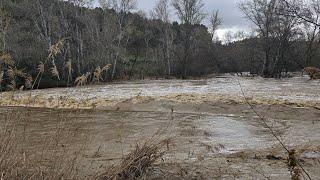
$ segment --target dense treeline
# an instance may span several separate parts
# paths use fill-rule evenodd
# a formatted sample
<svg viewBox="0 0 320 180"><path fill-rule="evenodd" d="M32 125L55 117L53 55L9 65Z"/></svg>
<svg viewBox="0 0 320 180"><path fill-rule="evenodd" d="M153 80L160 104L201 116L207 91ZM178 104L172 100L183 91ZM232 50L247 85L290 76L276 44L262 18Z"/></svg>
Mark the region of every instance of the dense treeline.
<svg viewBox="0 0 320 180"><path fill-rule="evenodd" d="M235 72L248 71L254 74L261 74L265 77L280 77L283 72L299 70L306 66L319 66L319 25L307 23L298 16L286 14L288 6L281 0L251 0L239 6L246 16L258 27L253 36L247 36L240 41L225 43L212 40L215 31L221 23L218 11L214 11L210 17L210 23L208 27L201 25L204 21L203 4L201 0L159 0L149 19L143 12L131 13L135 6L135 1L131 0L119 1L110 1L100 0L100 8L87 8L90 1L78 0L63 1L57 0L12 0L1 1L0 20L0 56L0 79L1 89L19 88L22 84L26 88L68 86L90 82L105 81L120 79L142 78L151 76L162 77L173 77L186 78L192 76L199 76L219 72ZM169 6L173 5L180 23L170 21ZM318 23L320 13L314 9L312 16ZM314 1L313 7L319 6L319 2ZM184 7L186 1L191 3Z"/></svg>

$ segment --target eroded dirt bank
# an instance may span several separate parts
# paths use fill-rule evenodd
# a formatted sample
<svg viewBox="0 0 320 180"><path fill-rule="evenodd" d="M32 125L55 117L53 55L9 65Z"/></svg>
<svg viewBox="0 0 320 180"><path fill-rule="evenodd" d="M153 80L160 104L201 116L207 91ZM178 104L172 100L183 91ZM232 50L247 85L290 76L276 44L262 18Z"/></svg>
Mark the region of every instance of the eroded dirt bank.
<svg viewBox="0 0 320 180"><path fill-rule="evenodd" d="M132 84L123 84L65 89L56 89L17 93L13 94L7 93L2 94L1 104L8 106L32 106L41 108L5 107L0 108L0 123L5 121L6 114L15 114L20 117L18 128L19 143L19 151L23 150L30 154L41 154L42 146L48 142L48 137L57 132L57 127L63 126L67 128L68 132L57 146L64 148L60 151L79 151L77 164L79 171L80 177L90 178L117 162L137 144L143 140L151 137L160 138L172 137L172 143L169 147L169 152L148 174L149 179L286 179L290 179L286 158L286 154L261 121L244 102L244 98L239 90L238 79L233 77L215 79L187 81L155 81L139 82ZM305 78L266 81L260 78L254 79L239 79L250 101L258 113L267 119L268 125L272 127L288 148L296 150L302 164L314 179L320 179L320 111L318 110L320 94L318 91L320 86L318 81L309 81ZM52 107L68 108L70 109L52 109Z"/></svg>

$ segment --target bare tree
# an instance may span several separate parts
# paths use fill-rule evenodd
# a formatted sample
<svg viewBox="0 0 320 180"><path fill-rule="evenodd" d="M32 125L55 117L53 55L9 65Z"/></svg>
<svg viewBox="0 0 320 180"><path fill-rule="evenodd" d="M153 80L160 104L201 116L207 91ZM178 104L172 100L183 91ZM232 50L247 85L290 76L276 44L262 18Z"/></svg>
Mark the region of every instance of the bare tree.
<svg viewBox="0 0 320 180"><path fill-rule="evenodd" d="M35 7L36 8L38 12L37 16L36 16L33 18L35 26L39 33L42 38L46 41L47 45L47 50L49 51L52 45L51 32L50 26L49 25L50 21L49 19L51 12L44 9L44 6L40 0L36 0Z"/></svg>
<svg viewBox="0 0 320 180"><path fill-rule="evenodd" d="M199 24L205 19L206 15L203 11L204 4L202 0L172 0L172 4L185 30L184 31L183 53L181 60L182 62L182 67L183 71L182 74L182 78L186 78L187 76L188 67L190 59L190 55L191 55L193 50L192 45L193 40L194 42L193 35L194 25Z"/></svg>
<svg viewBox="0 0 320 180"><path fill-rule="evenodd" d="M189 24L187 25L199 24L203 21L206 15L203 11L204 4L202 0L172 0L172 4L176 11L176 13L178 16L182 24Z"/></svg>
<svg viewBox="0 0 320 180"><path fill-rule="evenodd" d="M288 8L284 2L280 1L277 4L276 12L277 16L274 26L274 34L275 38L274 42L276 42L277 43L273 43L276 50L275 56L272 68L272 76L275 77L280 77L282 76L282 72L288 72L288 65L289 61L287 55L290 50L290 48L292 44L292 40L294 40L300 32L300 27L301 23L297 17L292 16L288 16L282 15L284 11L285 12L286 12Z"/></svg>
<svg viewBox="0 0 320 180"><path fill-rule="evenodd" d="M320 22L314 19L313 12L312 14L312 9L316 11L315 12L319 14L320 9L314 8L315 9L311 8L310 10L310 7L307 2L310 2L311 6L316 7L320 4L320 1L318 0L303 1L299 0L279 0L286 4L287 8L288 6L288 11L285 12L287 16L292 16L297 17L308 23L310 23L316 26L320 26Z"/></svg>
<svg viewBox="0 0 320 180"><path fill-rule="evenodd" d="M101 6L107 7L111 7L113 9L117 12L117 17L116 19L118 27L118 35L116 39L116 53L114 58L113 67L111 78L112 79L114 79L116 71L118 59L120 54L119 50L121 46L121 43L125 35L127 27L125 27L131 24L129 23L125 23L125 17L127 14L127 13L136 8L137 2L136 0L100 0L99 2Z"/></svg>
<svg viewBox="0 0 320 180"><path fill-rule="evenodd" d="M210 16L210 20L209 18L210 24L210 28L212 36L212 40L214 36L216 31L221 24L222 24L222 20L219 16L219 12L220 11L216 10L217 11L213 10L211 15Z"/></svg>
<svg viewBox="0 0 320 180"><path fill-rule="evenodd" d="M249 0L251 1L245 2L240 4L240 8L245 15L249 20L255 24L258 29L258 32L264 42L263 45L264 47L265 57L263 65L262 74L265 77L270 77L271 75L271 56L273 33L272 29L277 15L275 11L276 9L276 4L277 0Z"/></svg>
<svg viewBox="0 0 320 180"><path fill-rule="evenodd" d="M2 50L5 51L6 51L6 37L7 31L9 27L10 21L11 20L10 16L7 11L6 11L2 8L2 4L0 7L0 28L2 39Z"/></svg>
<svg viewBox="0 0 320 180"><path fill-rule="evenodd" d="M82 7L88 6L87 7L91 6L94 0L67 0L77 6Z"/></svg>
<svg viewBox="0 0 320 180"><path fill-rule="evenodd" d="M262 72L262 76L267 77L281 77L282 72L287 72L288 57L286 57L290 49L291 44L293 39L297 37L298 31L300 23L299 19L295 16L288 16L286 13L288 12L288 8L287 4L283 1L279 0L252 0L240 4L240 8L244 13L248 19L256 25L258 33L260 38L263 42L263 46L265 55Z"/></svg>
<svg viewBox="0 0 320 180"><path fill-rule="evenodd" d="M309 66L311 65L311 61L316 54L317 51L320 47L320 26L316 25L320 23L320 0L312 0L307 9L308 9L309 18L311 21L316 23L310 23L306 21L304 21L303 26L303 30L306 37L306 45L305 62L305 66Z"/></svg>
<svg viewBox="0 0 320 180"><path fill-rule="evenodd" d="M161 20L162 21L167 23L170 22L169 18L170 14L169 7L169 0L158 0L152 12L151 13L152 18Z"/></svg>
<svg viewBox="0 0 320 180"><path fill-rule="evenodd" d="M163 27L160 27L161 30L163 35L162 40L162 45L163 53L164 60L167 65L167 75L170 76L171 74L171 52L173 40L173 33L170 26L170 20L169 15L170 17L169 4L169 0L158 0L157 4L156 5L151 13L151 15L154 19L158 19L164 22Z"/></svg>

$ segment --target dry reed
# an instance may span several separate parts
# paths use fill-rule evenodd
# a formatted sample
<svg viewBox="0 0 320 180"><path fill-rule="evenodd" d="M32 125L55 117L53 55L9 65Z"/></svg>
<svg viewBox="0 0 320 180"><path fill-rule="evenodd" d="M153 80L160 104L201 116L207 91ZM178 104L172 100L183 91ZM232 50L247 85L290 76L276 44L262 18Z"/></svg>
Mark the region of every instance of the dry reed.
<svg viewBox="0 0 320 180"><path fill-rule="evenodd" d="M109 168L107 172L100 175L95 179L104 180L116 180L137 179L145 175L149 168L159 159L163 157L168 150L168 144L170 143L170 139L166 139L158 143L154 143L150 141L146 141L142 146L137 145L135 149L124 158L120 163L120 164Z"/></svg>
<svg viewBox="0 0 320 180"><path fill-rule="evenodd" d="M44 68L44 63L40 61L37 67L38 73L34 82L32 86L32 88L33 90L36 82L37 82L38 78L39 78L37 89L39 86L40 82L42 78L43 72L44 74L45 66ZM40 75L40 79L39 77Z"/></svg>
<svg viewBox="0 0 320 180"><path fill-rule="evenodd" d="M33 86L32 84L32 89L33 89L36 82L38 81L37 89L38 89L44 72L45 72L45 64L46 64L48 60L52 60L53 66L50 70L51 75L59 80L60 80L59 72L54 62L54 58L55 59L57 55L61 53L63 48L64 42L66 39L67 38L62 38L57 41L57 43L53 44L50 49L49 52L49 54L47 58L44 63L42 62L41 61L37 67L38 73L35 80ZM38 77L40 76L40 78ZM39 81L38 79L39 78Z"/></svg>
<svg viewBox="0 0 320 180"><path fill-rule="evenodd" d="M44 71L44 63L42 62L41 61L37 67L37 69L39 73L43 73Z"/></svg>
<svg viewBox="0 0 320 180"><path fill-rule="evenodd" d="M82 76L77 77L74 83L77 85L75 86L82 86L87 83L87 81L91 73L90 72L86 72L88 73L82 75Z"/></svg>
<svg viewBox="0 0 320 180"><path fill-rule="evenodd" d="M56 42L56 43L51 46L49 54L48 59L53 59L59 54L62 52L63 45L65 40L64 38L60 39Z"/></svg>
<svg viewBox="0 0 320 180"><path fill-rule="evenodd" d="M68 76L67 83L69 86L69 81L72 80L72 72L73 68L72 70L72 64L71 59L70 59L66 62L65 67L67 70Z"/></svg>
<svg viewBox="0 0 320 180"><path fill-rule="evenodd" d="M48 136L42 138L38 136L38 139L45 142L40 145L40 149L34 150L21 149L22 145L27 137L21 130L23 124L27 124L27 119L28 113L23 113L18 110L9 110L5 117L0 119L2 124L0 127L0 180L11 179L26 179L30 180L45 179L78 179L77 174L76 163L79 152L71 152L65 147L59 144L66 144L70 139L74 135L69 132L70 127L64 123L59 122ZM22 128L26 129L29 127L24 127ZM83 150L79 147L79 151ZM65 122L67 120L61 120ZM22 142L21 139L25 139Z"/></svg>
<svg viewBox="0 0 320 180"><path fill-rule="evenodd" d="M15 63L13 59L10 54L6 53L5 53L1 55L0 58L1 61L0 62L2 61L4 64L11 66L13 66Z"/></svg>
<svg viewBox="0 0 320 180"><path fill-rule="evenodd" d="M106 72L110 69L111 65L112 64L108 64L106 65L102 68L103 69L101 70Z"/></svg>
<svg viewBox="0 0 320 180"><path fill-rule="evenodd" d="M59 72L55 64L53 62L53 67L50 69L51 75L59 80L60 80Z"/></svg>
<svg viewBox="0 0 320 180"><path fill-rule="evenodd" d="M99 83L100 82L102 70L101 69L99 65L95 70L93 74L94 78L93 77L94 81L97 81Z"/></svg>

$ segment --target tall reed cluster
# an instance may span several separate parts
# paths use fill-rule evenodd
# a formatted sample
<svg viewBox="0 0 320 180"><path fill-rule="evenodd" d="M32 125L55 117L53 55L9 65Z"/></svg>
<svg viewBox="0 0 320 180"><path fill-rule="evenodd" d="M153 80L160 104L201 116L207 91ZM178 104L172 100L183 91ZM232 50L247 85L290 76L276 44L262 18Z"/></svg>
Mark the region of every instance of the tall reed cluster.
<svg viewBox="0 0 320 180"><path fill-rule="evenodd" d="M73 151L69 149L65 146L61 146L61 144L69 144L70 137L75 136L69 132L70 127L65 122L67 118L62 118L61 122L57 122L57 125L49 132L42 137L37 137L38 141L43 142L38 145L40 149L30 149L20 148L25 146L24 143L29 143L27 132L28 126L28 113L13 109L8 111L5 117L1 118L0 135L0 180L13 179L26 179L30 180L47 179L79 179L77 169L77 163L79 154L82 149L80 148Z"/></svg>
<svg viewBox="0 0 320 180"><path fill-rule="evenodd" d="M15 61L13 59L10 54L6 53L4 53L0 55L0 88L2 92L3 86L1 85L6 85L6 87L5 88L9 90L14 90L18 88L17 85L16 81L20 78L25 79L25 84L30 82L26 82L31 80L30 75L31 77L31 75L24 72L20 69L17 69ZM23 89L25 86L26 85L22 85L19 89Z"/></svg>
<svg viewBox="0 0 320 180"><path fill-rule="evenodd" d="M55 61L60 54L65 51L65 43L69 38L62 38L52 45L50 49L47 57L44 61L39 62L36 68L38 72L34 79L31 74L24 73L22 69L17 69L16 63L9 53L2 53L0 56L0 90L12 90L21 89L19 90L28 89L38 89L42 79L45 72L46 74L46 66L52 66L48 68L48 72L51 76L53 78L57 80L57 83L62 80L60 75L63 70L59 69ZM106 78L107 73L111 66L111 64L105 64L102 68L98 65L93 72L87 72L75 78L74 85L78 86L82 86L90 82L94 83L98 83ZM68 86L72 80L73 74L72 61L69 56L67 61L65 62L64 67L66 70L66 80ZM24 85L17 87L17 82L18 78L21 82L21 78L24 82ZM49 61L51 65L47 65Z"/></svg>

